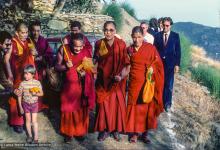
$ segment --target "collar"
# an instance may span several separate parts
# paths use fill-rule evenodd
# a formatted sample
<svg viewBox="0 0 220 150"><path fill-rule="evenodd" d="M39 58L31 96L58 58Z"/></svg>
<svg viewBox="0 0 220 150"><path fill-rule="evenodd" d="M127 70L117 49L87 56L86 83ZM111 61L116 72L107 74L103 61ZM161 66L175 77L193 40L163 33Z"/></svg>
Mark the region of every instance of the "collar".
<svg viewBox="0 0 220 150"><path fill-rule="evenodd" d="M171 31L170 31L166 33L163 32L163 35L167 34L169 36Z"/></svg>

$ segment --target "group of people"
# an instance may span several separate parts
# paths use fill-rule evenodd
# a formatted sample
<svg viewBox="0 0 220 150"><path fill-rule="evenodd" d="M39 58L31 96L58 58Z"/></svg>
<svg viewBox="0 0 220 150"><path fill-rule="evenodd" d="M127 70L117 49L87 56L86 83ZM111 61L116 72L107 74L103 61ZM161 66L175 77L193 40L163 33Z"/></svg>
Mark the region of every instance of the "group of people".
<svg viewBox="0 0 220 150"><path fill-rule="evenodd" d="M72 138L83 139L88 132L89 124L89 115L96 107L96 118L94 130L99 132L98 137L98 141L104 141L110 134L117 141L121 140L120 133L129 134L129 142L136 143L139 136L143 142L147 143L151 142L147 135L149 130L157 128L157 118L164 109L168 112L172 103L172 93L174 77L174 73L179 71L181 47L180 46L179 35L171 31L172 19L168 17L162 19L163 30L153 35L150 43L146 22L142 22L141 25L133 28L131 36L133 44L129 46L120 38L116 34L116 24L112 21L105 21L103 28L104 38L98 40L95 44L94 52L87 38L81 31L81 24L77 21L71 21L70 26L71 32L63 38L61 47L58 52L55 67L56 71L65 73L63 86L61 90L60 98L61 104L60 109L61 113L60 130L65 142L70 142ZM46 40L40 33L41 27L39 22L35 21L30 26L30 36L28 36L28 28L25 23L18 23L16 27L16 31L13 37L6 31L0 32L0 45L3 56L7 78L13 85L14 92L9 101L9 124L14 127L14 130L19 133L23 132L24 117L27 131L27 143L38 143L38 133L37 112L45 107L42 101L42 97L45 90L42 86L42 82L45 77L45 70L48 64L52 63L52 50ZM148 101L144 101L144 96L150 97ZM146 95L146 90L150 95ZM33 136L32 133L32 125L33 127Z"/></svg>

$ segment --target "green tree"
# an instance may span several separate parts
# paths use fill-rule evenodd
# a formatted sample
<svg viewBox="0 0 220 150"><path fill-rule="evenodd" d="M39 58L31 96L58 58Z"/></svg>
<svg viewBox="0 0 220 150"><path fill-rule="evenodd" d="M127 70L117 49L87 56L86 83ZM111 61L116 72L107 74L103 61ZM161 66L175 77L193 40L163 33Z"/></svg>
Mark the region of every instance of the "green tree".
<svg viewBox="0 0 220 150"><path fill-rule="evenodd" d="M122 25L123 15L122 17L121 7L116 3L111 3L113 4L105 5L103 9L103 14L111 16L114 20L117 26L117 30L119 31L121 29Z"/></svg>

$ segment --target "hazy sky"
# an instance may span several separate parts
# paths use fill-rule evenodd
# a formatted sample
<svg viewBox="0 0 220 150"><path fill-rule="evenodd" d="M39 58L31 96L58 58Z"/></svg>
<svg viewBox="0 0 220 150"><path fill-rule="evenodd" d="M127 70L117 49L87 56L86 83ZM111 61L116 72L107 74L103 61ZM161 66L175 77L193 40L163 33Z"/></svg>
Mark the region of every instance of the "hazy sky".
<svg viewBox="0 0 220 150"><path fill-rule="evenodd" d="M148 19L151 17L156 17L158 18L162 16L168 16L172 17L173 21L176 22L188 22L188 21L206 25L216 27L220 27L220 0L127 0L125 1L129 3L135 8L137 16L141 19ZM118 0L118 2L122 2L126 0Z"/></svg>

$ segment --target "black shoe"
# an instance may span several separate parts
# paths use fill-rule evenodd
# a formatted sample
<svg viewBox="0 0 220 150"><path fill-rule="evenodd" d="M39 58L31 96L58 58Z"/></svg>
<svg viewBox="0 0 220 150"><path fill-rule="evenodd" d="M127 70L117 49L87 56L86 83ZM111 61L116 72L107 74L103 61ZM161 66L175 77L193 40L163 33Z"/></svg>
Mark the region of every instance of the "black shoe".
<svg viewBox="0 0 220 150"><path fill-rule="evenodd" d="M151 142L148 137L147 134L148 136L147 132L145 132L141 135L141 139L144 143L149 144L151 144Z"/></svg>
<svg viewBox="0 0 220 150"><path fill-rule="evenodd" d="M13 128L15 132L19 133L19 134L23 133L23 126L14 126Z"/></svg>
<svg viewBox="0 0 220 150"><path fill-rule="evenodd" d="M26 140L27 143L31 144L33 140L33 138L28 136Z"/></svg>
<svg viewBox="0 0 220 150"><path fill-rule="evenodd" d="M71 143L72 139L72 137L66 136L64 138L64 142L68 144Z"/></svg>
<svg viewBox="0 0 220 150"><path fill-rule="evenodd" d="M170 111L171 107L171 105L167 105L166 107L165 105L165 111L168 112Z"/></svg>
<svg viewBox="0 0 220 150"><path fill-rule="evenodd" d="M76 139L76 140L80 142L83 142L85 140L85 136L78 136L74 138Z"/></svg>
<svg viewBox="0 0 220 150"><path fill-rule="evenodd" d="M147 136L143 136L142 139L143 142L147 144L151 144L150 138L149 140Z"/></svg>
<svg viewBox="0 0 220 150"><path fill-rule="evenodd" d="M117 141L121 141L121 139L120 135L117 131L112 133L113 138Z"/></svg>
<svg viewBox="0 0 220 150"><path fill-rule="evenodd" d="M33 139L32 144L39 144L39 141L38 140L34 140Z"/></svg>
<svg viewBox="0 0 220 150"><path fill-rule="evenodd" d="M100 132L99 131L98 140L99 141L103 141L109 136L108 132L104 131Z"/></svg>

